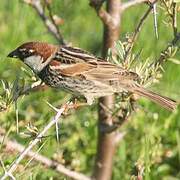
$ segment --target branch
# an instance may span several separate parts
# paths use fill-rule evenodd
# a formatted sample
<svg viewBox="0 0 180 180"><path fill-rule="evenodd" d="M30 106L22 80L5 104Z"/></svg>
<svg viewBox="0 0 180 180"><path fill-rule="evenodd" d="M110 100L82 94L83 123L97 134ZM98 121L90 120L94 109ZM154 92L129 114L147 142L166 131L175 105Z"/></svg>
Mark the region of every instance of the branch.
<svg viewBox="0 0 180 180"><path fill-rule="evenodd" d="M35 9L37 13L40 17L44 23L49 32L51 33L60 44L65 44L65 42L60 31L59 30L59 29L56 24L54 20L53 22L52 18L51 20L46 16L42 6L41 3L41 1L39 0L24 0L24 2L30 5Z"/></svg>
<svg viewBox="0 0 180 180"><path fill-rule="evenodd" d="M114 26L115 24L115 23L112 17L102 6L102 5L104 1L105 0L90 0L90 6L91 6L95 9L97 14L105 25L110 26Z"/></svg>
<svg viewBox="0 0 180 180"><path fill-rule="evenodd" d="M38 162L39 162L49 168L51 168L57 171L58 172L63 174L71 178L78 180L90 180L90 178L86 176L85 175L68 169L64 166L53 160L49 159L46 157L36 152L30 150L30 151L26 153L26 157L27 156L31 158L32 158ZM0 141L1 145L3 142L4 144L5 145L7 150L11 152L14 151L18 151L16 152L22 153L25 148L24 146L15 141L14 141L7 139L4 142L4 136L2 135L6 133L1 131L3 131L3 129L0 129Z"/></svg>
<svg viewBox="0 0 180 180"><path fill-rule="evenodd" d="M124 11L129 8L136 5L146 2L148 2L148 0L133 0L126 2L121 5L121 10Z"/></svg>
<svg viewBox="0 0 180 180"><path fill-rule="evenodd" d="M35 92L40 90L44 90L48 88L48 86L41 82L37 81L38 82L34 82L32 85L28 86L25 86L23 90L19 93L18 98L21 96L29 94L31 92Z"/></svg>
<svg viewBox="0 0 180 180"><path fill-rule="evenodd" d="M110 180L112 175L113 163L113 159L116 149L118 142L124 136L118 135L117 136L117 132L113 127L113 120L112 113L108 111L107 111L102 107L105 107L111 111L114 107L114 96L108 96L99 99L99 111L98 130L98 135L97 148L96 159L94 169L93 178L99 180ZM102 56L105 58L107 54L109 48L112 48L112 50L116 50L114 48L115 43L119 38L120 27L121 17L121 11L120 7L121 1L119 0L107 0L107 2L106 7L107 11L105 10L100 6L93 6L104 24L104 28L103 47ZM108 134L108 132L110 128L110 132Z"/></svg>
<svg viewBox="0 0 180 180"><path fill-rule="evenodd" d="M96 10L97 14L106 26L107 25L113 24L113 19L109 13L105 10L102 7L102 3L103 5L104 0L90 0L90 5ZM121 13L127 9L131 7L142 3L149 2L152 4L153 4L158 0L133 0L120 4L120 12L118 13Z"/></svg>
<svg viewBox="0 0 180 180"><path fill-rule="evenodd" d="M113 18L111 16L107 11L102 8L100 8L97 12L98 15L104 24L110 26L114 26Z"/></svg>
<svg viewBox="0 0 180 180"><path fill-rule="evenodd" d="M59 118L61 117L62 113L70 109L70 108L74 108L73 104L71 102L67 102L66 104L61 107L63 108L60 108L57 112L57 113L54 117L44 128L35 139L31 142L29 144L22 152L19 156L11 165L7 172L5 172L5 173L1 178L1 180L3 180L7 178L9 174L12 174L16 169L18 165L29 152L41 139L45 134L53 125L57 123Z"/></svg>

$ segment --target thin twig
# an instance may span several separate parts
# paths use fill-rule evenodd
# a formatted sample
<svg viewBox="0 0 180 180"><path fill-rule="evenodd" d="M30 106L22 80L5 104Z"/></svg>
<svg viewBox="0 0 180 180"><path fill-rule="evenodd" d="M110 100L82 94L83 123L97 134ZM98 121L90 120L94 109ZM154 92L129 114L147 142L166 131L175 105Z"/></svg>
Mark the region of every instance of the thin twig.
<svg viewBox="0 0 180 180"><path fill-rule="evenodd" d="M173 12L172 17L172 24L174 35L175 38L177 34L177 3L174 2L172 3L173 7L173 11L172 14Z"/></svg>
<svg viewBox="0 0 180 180"><path fill-rule="evenodd" d="M0 161L0 162L5 174L7 173L5 166L1 158ZM8 178L9 177L13 180L17 179L11 174L8 174ZM4 138L5 137L2 137L2 142ZM0 136L0 138L1 138L1 137Z"/></svg>
<svg viewBox="0 0 180 180"><path fill-rule="evenodd" d="M155 2L153 5L153 11L154 17L153 15L154 19L154 25L155 33L157 40L159 37L158 33L157 20L157 5Z"/></svg>
<svg viewBox="0 0 180 180"><path fill-rule="evenodd" d="M60 109L58 111L54 118L48 123L35 139L31 142L29 144L26 149L24 149L22 153L19 156L11 165L9 169L6 174L4 174L1 178L1 180L3 180L7 178L8 176L8 174L12 174L14 172L18 165L23 159L30 150L41 140L41 136L42 138L48 130L57 122L63 112L69 108L68 106L72 104L72 103L67 102L69 103L67 103Z"/></svg>
<svg viewBox="0 0 180 180"><path fill-rule="evenodd" d="M27 156L34 159L35 161L39 162L49 168L51 168L56 171L65 175L68 177L78 180L90 180L90 178L86 176L85 175L68 169L64 166L56 161L50 159L38 153L31 150L29 150L26 155ZM25 147L17 142L15 141L10 140L6 138L5 142L4 143L5 146L7 151L16 151L20 153L24 151ZM0 132L0 142L1 144L3 140L3 136ZM4 169L5 171L5 168Z"/></svg>
<svg viewBox="0 0 180 180"><path fill-rule="evenodd" d="M150 6L140 20L135 30L131 39L131 43L130 47L126 50L125 55L125 59L124 57L125 61L126 61L128 57L134 46L134 44L136 41L140 31L142 27L145 22L146 19L150 13L152 9L152 6Z"/></svg>
<svg viewBox="0 0 180 180"><path fill-rule="evenodd" d="M16 121L16 132L18 135L19 131L19 118L18 105L17 101L15 101L15 107Z"/></svg>
<svg viewBox="0 0 180 180"><path fill-rule="evenodd" d="M51 20L46 16L42 6L41 3L41 1L39 0L24 0L24 2L32 6L36 11L44 23L49 32L51 33L60 44L65 44L65 42L63 38L61 33L60 33L59 29L55 23L55 22Z"/></svg>
<svg viewBox="0 0 180 180"><path fill-rule="evenodd" d="M48 0L45 0L46 6L48 10L50 19L51 19L51 21L56 28L57 32L57 33L61 38L62 40L62 36L58 27L58 26L55 21L53 17L52 10L50 5L51 4L46 1ZM64 40L63 43L61 44L64 44Z"/></svg>
<svg viewBox="0 0 180 180"><path fill-rule="evenodd" d="M169 49L174 47L177 46L179 50L180 48L178 45L179 42L180 44L180 32L178 33L177 33L173 40L172 39L171 43L168 44L166 48L162 51L160 56L156 61L152 63L149 67L153 65L158 66L156 65L161 65L167 60L169 56L168 51Z"/></svg>
<svg viewBox="0 0 180 180"><path fill-rule="evenodd" d="M140 20L130 40L131 40L131 43L129 47L126 51L125 53L124 60L126 61L133 48L136 41L143 25L144 25L145 21L153 8L153 5L159 0L149 0L147 1L151 3L149 7L145 13Z"/></svg>
<svg viewBox="0 0 180 180"><path fill-rule="evenodd" d="M168 5L167 6L167 1L166 0L162 0L162 2L164 5L169 16L172 17L172 13Z"/></svg>
<svg viewBox="0 0 180 180"><path fill-rule="evenodd" d="M39 148L38 148L34 154L35 155L31 157L31 156L26 155L29 157L30 157L30 159L25 165L22 170L23 173L26 169L35 158L38 154L39 156L39 153L44 146L46 144L47 140L44 142L43 143ZM20 153L26 148L24 146L22 150L22 151L18 151ZM7 145L6 148L8 149ZM16 151L18 150L14 150ZM19 143L19 145L20 145L20 144ZM12 150L12 149L11 148L11 150Z"/></svg>
<svg viewBox="0 0 180 180"><path fill-rule="evenodd" d="M177 3L176 2L172 2L172 6L171 5L168 6L167 2L164 0L162 2L164 5L167 12L169 16L172 20L172 25L174 36L175 37L176 37L177 31ZM172 7L172 11L171 12L171 7Z"/></svg>

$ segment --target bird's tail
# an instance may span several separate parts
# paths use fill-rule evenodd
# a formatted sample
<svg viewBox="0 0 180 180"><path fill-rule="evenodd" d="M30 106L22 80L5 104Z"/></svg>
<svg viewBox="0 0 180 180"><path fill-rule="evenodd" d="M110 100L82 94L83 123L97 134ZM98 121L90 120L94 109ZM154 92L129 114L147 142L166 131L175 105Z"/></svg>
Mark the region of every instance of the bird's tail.
<svg viewBox="0 0 180 180"><path fill-rule="evenodd" d="M139 95L149 99L165 108L172 111L176 109L177 105L177 102L169 98L158 94L146 89L142 87L137 87L134 89L134 93L138 94Z"/></svg>

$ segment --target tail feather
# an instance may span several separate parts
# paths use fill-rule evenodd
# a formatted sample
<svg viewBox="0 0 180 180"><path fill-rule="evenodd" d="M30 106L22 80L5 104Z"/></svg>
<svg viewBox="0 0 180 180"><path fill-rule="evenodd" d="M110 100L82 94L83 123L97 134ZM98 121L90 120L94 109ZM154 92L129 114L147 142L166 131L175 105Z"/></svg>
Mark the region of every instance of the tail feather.
<svg viewBox="0 0 180 180"><path fill-rule="evenodd" d="M147 89L140 87L136 87L138 88L135 88L134 92L137 93L137 94L147 98L158 104L167 109L172 111L176 109L177 105L177 102L167 97L160 95L149 90L145 90Z"/></svg>

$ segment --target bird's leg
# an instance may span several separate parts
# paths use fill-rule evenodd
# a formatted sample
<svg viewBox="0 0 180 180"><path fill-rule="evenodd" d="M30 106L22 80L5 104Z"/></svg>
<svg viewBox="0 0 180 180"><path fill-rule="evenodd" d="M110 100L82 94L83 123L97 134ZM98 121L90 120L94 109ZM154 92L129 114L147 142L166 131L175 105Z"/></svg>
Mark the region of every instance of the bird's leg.
<svg viewBox="0 0 180 180"><path fill-rule="evenodd" d="M78 96L72 96L71 101L73 102L73 106L75 110L76 109L82 106L86 106L89 104L85 102L80 102L80 97Z"/></svg>
<svg viewBox="0 0 180 180"><path fill-rule="evenodd" d="M85 102L78 102L77 99L75 99L74 104L74 108L76 109L82 106L87 106L89 104Z"/></svg>
<svg viewBox="0 0 180 180"><path fill-rule="evenodd" d="M67 108L65 108L65 110L63 114L64 115L68 115L67 111L68 113L68 109L75 109L75 110L80 107L89 105L85 102L80 102L79 98L80 99L78 96L72 96L69 101L69 102L73 102L72 103L70 106L69 104Z"/></svg>

